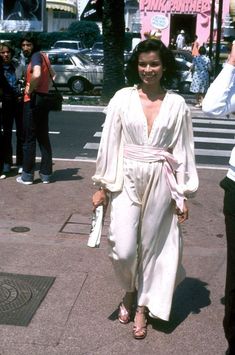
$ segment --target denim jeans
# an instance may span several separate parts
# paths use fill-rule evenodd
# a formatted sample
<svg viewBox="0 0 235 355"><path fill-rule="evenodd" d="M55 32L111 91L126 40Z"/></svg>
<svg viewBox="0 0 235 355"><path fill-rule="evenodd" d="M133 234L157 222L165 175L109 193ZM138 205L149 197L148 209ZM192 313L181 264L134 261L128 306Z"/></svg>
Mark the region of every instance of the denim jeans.
<svg viewBox="0 0 235 355"><path fill-rule="evenodd" d="M224 201L224 210L226 230L227 246L227 267L226 274L225 297L225 314L223 324L226 338L228 342L230 351L231 354L235 354L235 182L227 177L221 181L220 186L225 190Z"/></svg>
<svg viewBox="0 0 235 355"><path fill-rule="evenodd" d="M4 160L5 163L12 165L13 161L12 160L12 153L13 155L12 146L12 129L15 120L17 142L16 145L16 165L21 166L23 161L23 140L24 142L23 133L23 102L17 102L15 98L13 97L8 99L3 99L2 104L2 116L3 138Z"/></svg>
<svg viewBox="0 0 235 355"><path fill-rule="evenodd" d="M24 136L25 140L23 146L23 168L22 179L26 181L33 181L35 167L36 149L36 141L38 141L39 146L41 153L40 173L49 177L52 173L52 153L51 146L49 138L49 130L48 121L49 119L47 110L35 108L30 101L25 103L24 102L23 124L24 132Z"/></svg>

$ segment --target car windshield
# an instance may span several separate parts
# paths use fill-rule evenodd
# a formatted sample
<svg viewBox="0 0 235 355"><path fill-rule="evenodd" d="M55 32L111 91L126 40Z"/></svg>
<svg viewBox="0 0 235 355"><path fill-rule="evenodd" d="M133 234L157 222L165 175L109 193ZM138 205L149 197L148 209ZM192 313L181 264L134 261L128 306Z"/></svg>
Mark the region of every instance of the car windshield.
<svg viewBox="0 0 235 355"><path fill-rule="evenodd" d="M76 49L78 48L76 43L63 42L59 42L55 44L54 47L55 48L63 48L72 49Z"/></svg>
<svg viewBox="0 0 235 355"><path fill-rule="evenodd" d="M75 54L74 57L78 60L76 61L80 61L83 65L92 65L92 64L89 58L87 57L83 54Z"/></svg>
<svg viewBox="0 0 235 355"><path fill-rule="evenodd" d="M92 48L94 50L103 50L103 43L102 42L98 42L94 44Z"/></svg>

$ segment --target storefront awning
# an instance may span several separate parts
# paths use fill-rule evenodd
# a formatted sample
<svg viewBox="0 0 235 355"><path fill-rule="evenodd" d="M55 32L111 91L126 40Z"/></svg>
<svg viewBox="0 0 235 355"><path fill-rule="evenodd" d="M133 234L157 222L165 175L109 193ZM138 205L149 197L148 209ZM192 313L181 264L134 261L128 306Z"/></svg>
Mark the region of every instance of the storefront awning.
<svg viewBox="0 0 235 355"><path fill-rule="evenodd" d="M70 12L75 14L77 13L77 9L76 0L47 0L46 3L46 7L47 9L60 10Z"/></svg>

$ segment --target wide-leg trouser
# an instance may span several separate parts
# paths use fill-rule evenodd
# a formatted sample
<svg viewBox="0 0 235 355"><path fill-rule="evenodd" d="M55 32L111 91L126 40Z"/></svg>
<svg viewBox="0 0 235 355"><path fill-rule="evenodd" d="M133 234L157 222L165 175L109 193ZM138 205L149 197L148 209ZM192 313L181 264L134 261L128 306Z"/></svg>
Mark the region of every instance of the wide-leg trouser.
<svg viewBox="0 0 235 355"><path fill-rule="evenodd" d="M173 294L176 284L181 281L184 275L178 271L184 271L181 267L181 254L182 250L181 233L175 212L174 202L172 201L168 185L164 176L156 174L151 176L149 181L147 181L145 191L142 195L142 203L138 204L131 199L128 189L125 185L121 193L112 193L111 200L111 217L109 241L111 248L110 257L113 263L114 269L122 287L127 291L134 291L136 286L138 290L137 299L138 304L142 306L147 306L152 317L158 317L165 320L169 320ZM141 193L141 187L137 191ZM144 178L142 183L145 185Z"/></svg>

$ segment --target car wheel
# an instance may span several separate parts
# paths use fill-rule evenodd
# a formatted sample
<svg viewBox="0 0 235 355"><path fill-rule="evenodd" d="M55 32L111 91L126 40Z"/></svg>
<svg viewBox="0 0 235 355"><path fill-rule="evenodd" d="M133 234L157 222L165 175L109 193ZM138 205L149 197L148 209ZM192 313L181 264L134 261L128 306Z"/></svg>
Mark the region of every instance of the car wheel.
<svg viewBox="0 0 235 355"><path fill-rule="evenodd" d="M190 92L190 88L191 84L190 82L184 82L180 84L180 91L181 93L186 94Z"/></svg>
<svg viewBox="0 0 235 355"><path fill-rule="evenodd" d="M80 94L80 93L84 92L85 88L85 83L83 79L79 78L75 78L71 80L70 85L69 85L72 92L76 94Z"/></svg>

